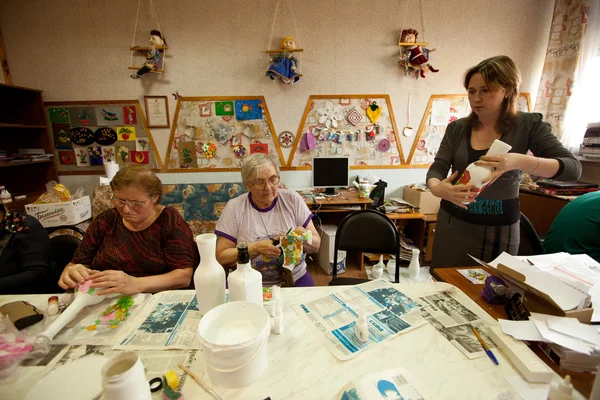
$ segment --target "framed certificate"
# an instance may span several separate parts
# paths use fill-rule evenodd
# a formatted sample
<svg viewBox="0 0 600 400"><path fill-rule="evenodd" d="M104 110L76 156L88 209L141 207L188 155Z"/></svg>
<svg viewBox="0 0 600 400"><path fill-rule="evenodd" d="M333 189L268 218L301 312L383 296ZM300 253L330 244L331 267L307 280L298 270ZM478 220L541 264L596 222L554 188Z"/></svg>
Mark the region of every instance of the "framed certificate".
<svg viewBox="0 0 600 400"><path fill-rule="evenodd" d="M168 101L167 96L144 96L144 100L145 104L147 120L147 126L150 128L170 128L168 105Z"/></svg>

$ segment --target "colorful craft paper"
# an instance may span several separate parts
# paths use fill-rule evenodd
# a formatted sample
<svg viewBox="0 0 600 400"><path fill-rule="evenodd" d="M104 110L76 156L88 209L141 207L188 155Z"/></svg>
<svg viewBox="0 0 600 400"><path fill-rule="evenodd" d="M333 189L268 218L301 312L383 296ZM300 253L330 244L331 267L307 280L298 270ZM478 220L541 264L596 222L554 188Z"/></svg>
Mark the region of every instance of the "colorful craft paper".
<svg viewBox="0 0 600 400"><path fill-rule="evenodd" d="M99 125L119 125L123 124L123 109L120 107L115 107L106 106L102 107L96 107L96 117Z"/></svg>
<svg viewBox="0 0 600 400"><path fill-rule="evenodd" d="M72 149L72 144L69 138L69 134L70 126L68 123L53 123L52 126L55 148L56 149Z"/></svg>
<svg viewBox="0 0 600 400"><path fill-rule="evenodd" d="M50 107L49 112L50 121L54 123L55 122L64 122L68 123L70 121L69 116L69 110L66 108L51 108Z"/></svg>
<svg viewBox="0 0 600 400"><path fill-rule="evenodd" d="M177 144L179 159L180 168L196 168L198 164L197 165L196 147L196 143L192 141L187 142L178 142Z"/></svg>
<svg viewBox="0 0 600 400"><path fill-rule="evenodd" d="M95 140L94 134L89 128L83 127L77 127L75 128L71 128L69 132L69 137L71 142L76 145L80 146L84 146L92 144Z"/></svg>
<svg viewBox="0 0 600 400"><path fill-rule="evenodd" d="M72 107L69 111L71 126L77 127L78 126L94 126L98 125L94 109L93 107Z"/></svg>
<svg viewBox="0 0 600 400"><path fill-rule="evenodd" d="M122 145L117 148L116 157L117 164L125 164L129 162L130 158L130 150L128 146Z"/></svg>
<svg viewBox="0 0 600 400"><path fill-rule="evenodd" d="M102 155L103 163L107 164L116 162L116 156L115 147L113 146L103 146L102 149Z"/></svg>
<svg viewBox="0 0 600 400"><path fill-rule="evenodd" d="M232 101L226 101L222 102L215 102L215 114L218 116L233 116L234 114L234 105Z"/></svg>
<svg viewBox="0 0 600 400"><path fill-rule="evenodd" d="M75 152L71 150L72 151L60 151L58 152L58 156L60 164L67 165L71 165L76 163L76 157Z"/></svg>
<svg viewBox="0 0 600 400"><path fill-rule="evenodd" d="M281 246L284 256L284 262L283 267L292 270L299 261L303 253L303 242L312 243L312 232L306 228L303 232L299 233L294 230L281 238Z"/></svg>
<svg viewBox="0 0 600 400"><path fill-rule="evenodd" d="M264 143L254 143L250 144L250 152L251 154L258 153L268 154L268 144Z"/></svg>
<svg viewBox="0 0 600 400"><path fill-rule="evenodd" d="M81 167L84 166L88 166L90 165L88 149L83 147L78 147L74 149L76 158L76 162L77 166Z"/></svg>
<svg viewBox="0 0 600 400"><path fill-rule="evenodd" d="M130 124L132 125L137 123L136 109L135 106L124 106L123 108L122 106L123 114L123 123L126 124Z"/></svg>
<svg viewBox="0 0 600 400"><path fill-rule="evenodd" d="M105 146L112 145L117 141L118 137L116 132L112 128L106 127L98 128L94 133L96 143Z"/></svg>
<svg viewBox="0 0 600 400"><path fill-rule="evenodd" d="M237 120L249 120L262 119L262 107L261 100L235 100L235 115Z"/></svg>
<svg viewBox="0 0 600 400"><path fill-rule="evenodd" d="M198 105L199 113L200 116L203 117L208 117L212 116L212 103L202 103Z"/></svg>
<svg viewBox="0 0 600 400"><path fill-rule="evenodd" d="M136 151L149 151L150 147L150 144L148 138L136 138Z"/></svg>
<svg viewBox="0 0 600 400"><path fill-rule="evenodd" d="M147 151L131 151L131 161L132 163L145 164L149 164L149 152Z"/></svg>
<svg viewBox="0 0 600 400"><path fill-rule="evenodd" d="M238 145L233 148L233 150L234 156L237 158L243 158L247 153L247 149L241 144Z"/></svg>
<svg viewBox="0 0 600 400"><path fill-rule="evenodd" d="M99 146L93 146L88 148L90 165L94 166L99 165L103 165L102 148Z"/></svg>
<svg viewBox="0 0 600 400"><path fill-rule="evenodd" d="M118 140L123 141L132 141L136 139L136 128L132 126L118 126L117 129L116 127L117 131Z"/></svg>

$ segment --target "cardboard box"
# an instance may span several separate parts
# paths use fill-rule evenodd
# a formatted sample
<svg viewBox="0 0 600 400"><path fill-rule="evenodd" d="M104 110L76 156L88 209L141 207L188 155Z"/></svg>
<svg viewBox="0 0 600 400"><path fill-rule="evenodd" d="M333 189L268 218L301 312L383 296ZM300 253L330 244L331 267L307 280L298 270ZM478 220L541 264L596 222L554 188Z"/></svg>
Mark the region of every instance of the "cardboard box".
<svg viewBox="0 0 600 400"><path fill-rule="evenodd" d="M317 260L322 269L329 275L331 275L333 271L334 252L335 244L335 236L337 229L337 225L322 225L321 242L319 250L317 254ZM345 262L346 252L342 250L338 251L337 274L341 274L345 272Z"/></svg>
<svg viewBox="0 0 600 400"><path fill-rule="evenodd" d="M438 213L439 208L441 199L435 196L429 191L419 191L412 188L408 186L405 186L403 192L403 199L407 202L413 206L419 208L420 213L429 214L433 214Z"/></svg>
<svg viewBox="0 0 600 400"><path fill-rule="evenodd" d="M92 217L90 196L85 196L80 198L66 202L43 204L30 204L25 206L26 213L35 217L45 227L53 227L63 225L75 225Z"/></svg>

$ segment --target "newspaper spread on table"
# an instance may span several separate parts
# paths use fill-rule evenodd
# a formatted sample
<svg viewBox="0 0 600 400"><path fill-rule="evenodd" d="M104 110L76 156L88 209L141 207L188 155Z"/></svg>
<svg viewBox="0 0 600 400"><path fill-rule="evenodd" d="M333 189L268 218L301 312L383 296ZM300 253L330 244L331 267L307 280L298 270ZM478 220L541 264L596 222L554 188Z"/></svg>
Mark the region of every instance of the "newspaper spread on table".
<svg viewBox="0 0 600 400"><path fill-rule="evenodd" d="M411 400L423 400L422 396L411 384L412 378L404 368L398 368L389 370L371 373L355 379L345 385L335 398L337 400L354 400L358 399L381 400L390 400L394 399Z"/></svg>
<svg viewBox="0 0 600 400"><path fill-rule="evenodd" d="M312 328L328 350L340 360L346 360L355 356L359 353L388 339L411 330L426 323L419 312L421 305L396 289L389 283L383 280L377 280L350 287L317 300L293 307L303 320ZM369 341L364 343L359 340L355 332L356 321L359 315L358 308L362 309L367 317L369 328Z"/></svg>
<svg viewBox="0 0 600 400"><path fill-rule="evenodd" d="M151 297L144 308L132 323L132 328L126 336L114 347L123 349L134 350L153 349L157 350L164 349L200 349L200 343L197 337L197 327L201 318L195 293L179 291L166 291L157 293Z"/></svg>
<svg viewBox="0 0 600 400"><path fill-rule="evenodd" d="M97 323L103 312L114 304L119 298L119 296L109 296L98 304L87 306L76 315L53 339L52 344L70 344L111 345L131 329L133 320L141 313L145 306L146 301L153 296L150 294L137 294L131 296L133 303L128 309L130 316L115 326Z"/></svg>
<svg viewBox="0 0 600 400"><path fill-rule="evenodd" d="M421 315L440 333L470 359L486 356L485 352L471 328L474 327L478 330L489 348L496 348L493 340L486 335L488 325L481 320L478 316L462 304L447 292L440 292L418 298L425 305L420 311Z"/></svg>

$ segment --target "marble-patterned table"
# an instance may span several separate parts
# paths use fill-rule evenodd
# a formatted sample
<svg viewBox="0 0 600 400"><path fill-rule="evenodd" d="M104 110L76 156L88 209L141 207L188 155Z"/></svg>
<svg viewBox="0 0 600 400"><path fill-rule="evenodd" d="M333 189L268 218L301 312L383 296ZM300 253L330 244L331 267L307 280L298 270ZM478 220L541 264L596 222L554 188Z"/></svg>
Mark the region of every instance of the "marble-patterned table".
<svg viewBox="0 0 600 400"><path fill-rule="evenodd" d="M284 303L285 330L282 335L271 334L268 340L269 365L267 373L251 385L237 389L224 389L213 385L205 374L201 353L191 369L226 400L241 399L261 400L269 397L274 400L291 399L332 399L348 381L362 376L368 373L401 367L406 369L412 377L411 384L427 399L478 399L519 398L505 396L512 389L503 377L521 375L499 349L494 351L501 365L496 366L486 357L470 360L431 326L427 324L374 347L347 361L339 361L323 345L309 327L300 318L291 306L318 299L336 291L344 290L343 285L333 287L283 288L281 292ZM400 291L413 298L436 291L449 290L461 302L486 322L495 325L496 321L461 291L446 283L428 282L424 283L402 283L393 285ZM205 392L189 378L182 391L186 399L213 399ZM1 296L0 303L24 298L44 310L47 295L29 296ZM23 391L23 378L14 383L16 392ZM32 383L34 377L22 377ZM577 393L575 398L584 398ZM559 379L557 374L553 383Z"/></svg>

